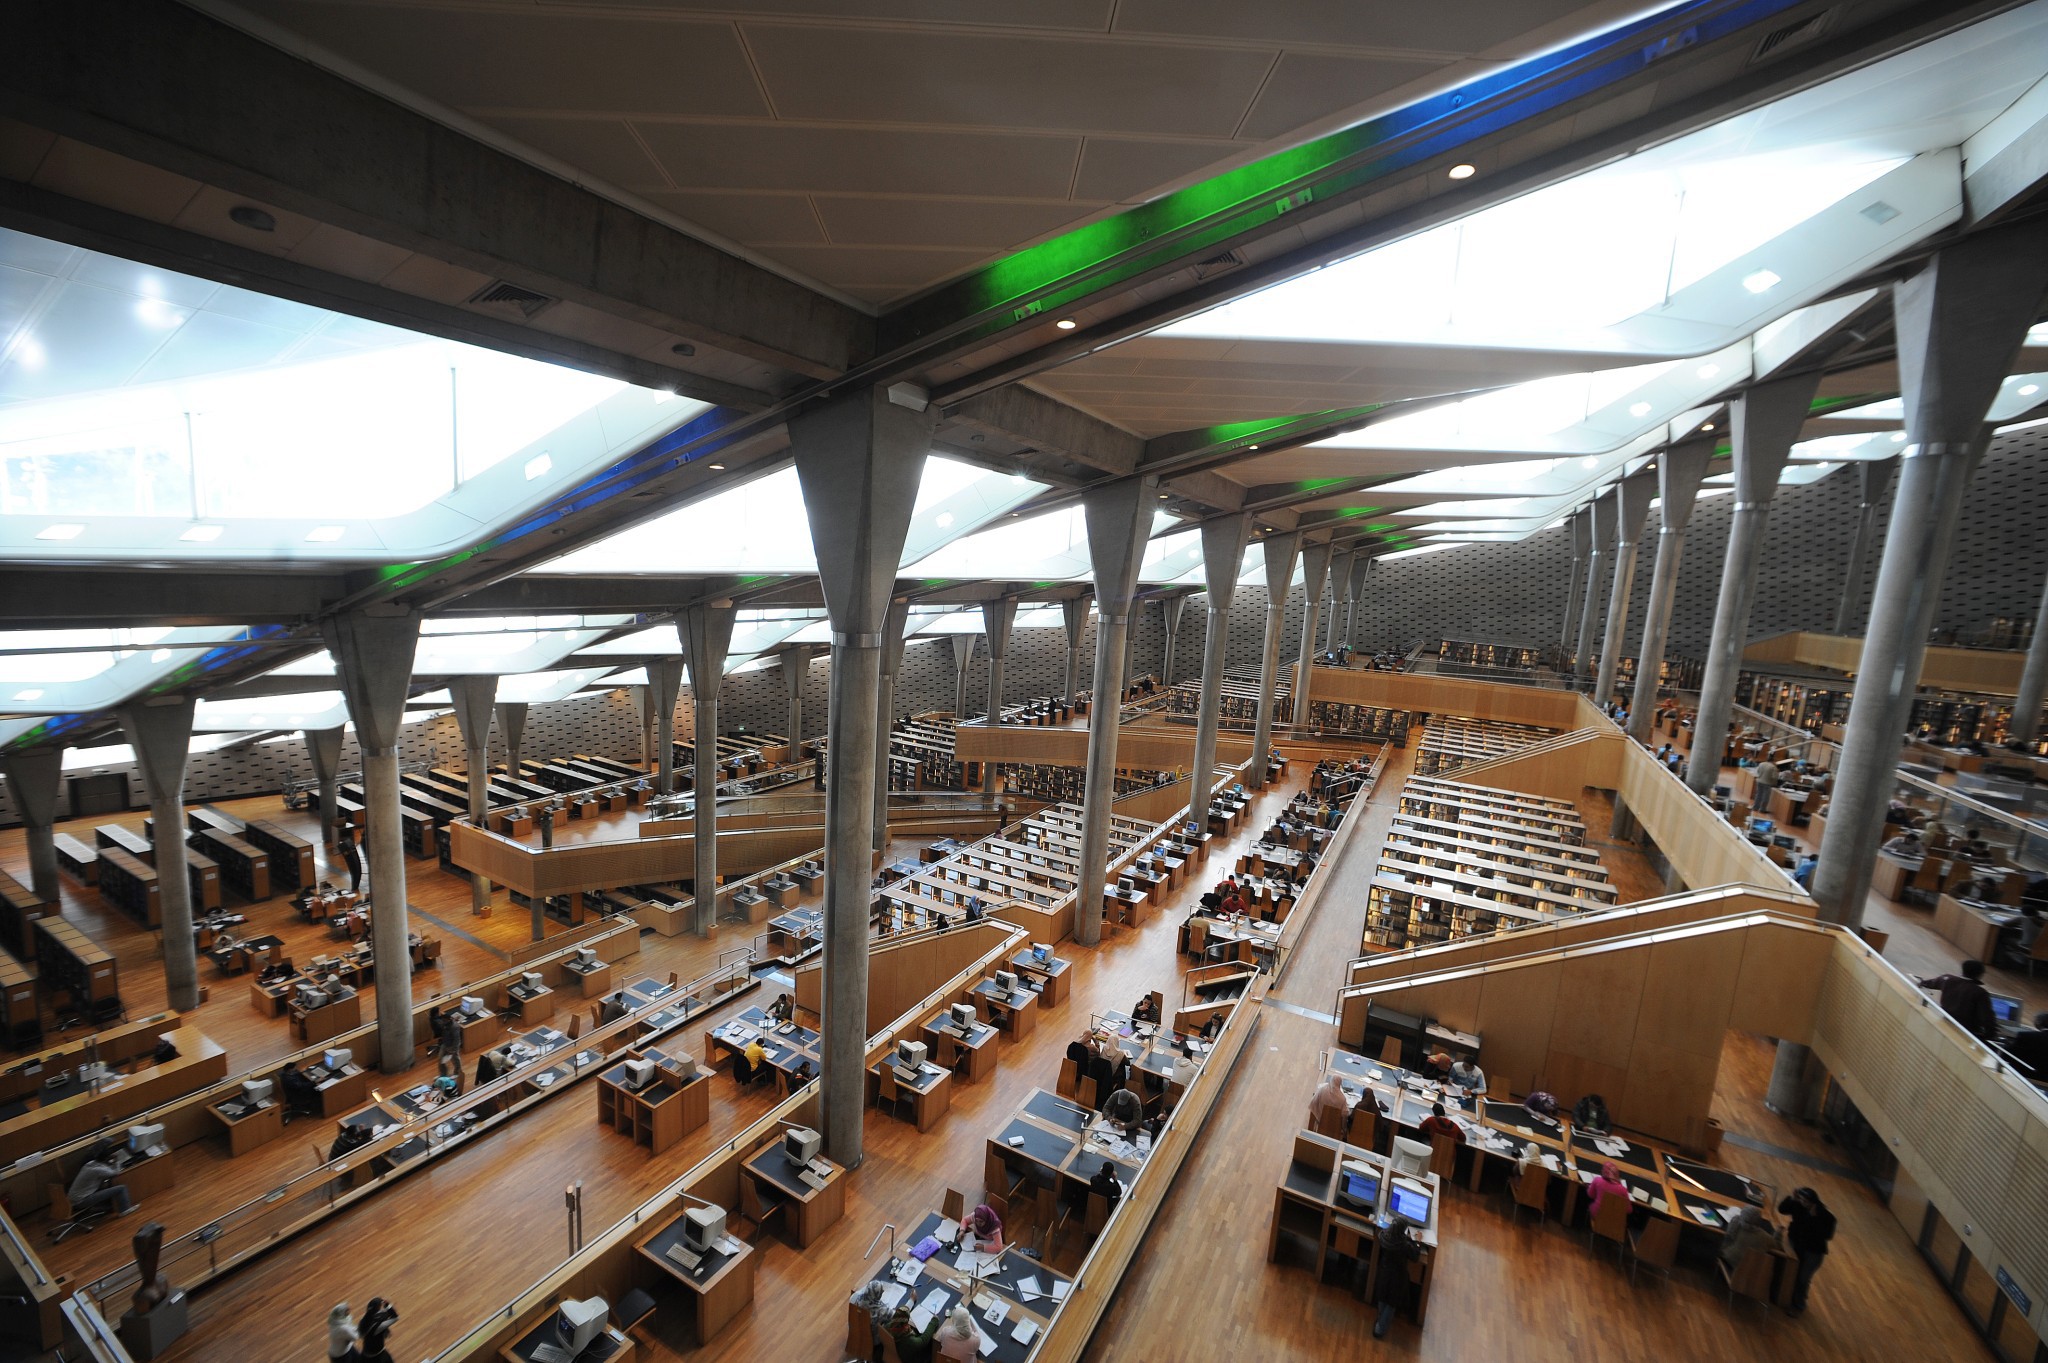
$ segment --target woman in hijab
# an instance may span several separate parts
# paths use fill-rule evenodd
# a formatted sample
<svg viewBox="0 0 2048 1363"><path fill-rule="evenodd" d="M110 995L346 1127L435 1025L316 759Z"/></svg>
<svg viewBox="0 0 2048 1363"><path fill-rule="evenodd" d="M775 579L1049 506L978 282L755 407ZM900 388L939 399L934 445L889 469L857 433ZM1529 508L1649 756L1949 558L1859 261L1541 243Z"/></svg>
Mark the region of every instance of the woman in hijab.
<svg viewBox="0 0 2048 1363"><path fill-rule="evenodd" d="M1319 1129L1320 1124L1335 1118L1335 1129L1342 1132L1348 1120L1350 1105L1339 1076L1332 1072L1317 1090L1312 1098L1309 1114L1309 1125L1311 1130Z"/></svg>
<svg viewBox="0 0 2048 1363"><path fill-rule="evenodd" d="M979 1332L968 1309L962 1304L954 1308L936 1335L936 1356L954 1363L975 1363L979 1358Z"/></svg>
<svg viewBox="0 0 2048 1363"><path fill-rule="evenodd" d="M359 1339L348 1302L339 1302L331 1309L328 1321L328 1337L327 1356L331 1363L352 1363L361 1357L358 1349Z"/></svg>
<svg viewBox="0 0 2048 1363"><path fill-rule="evenodd" d="M984 1203L976 1206L969 1215L965 1223L965 1228L974 1237L974 1248L984 1253L997 1253L1003 1248L1003 1227L1001 1219L991 1207Z"/></svg>
<svg viewBox="0 0 2048 1363"><path fill-rule="evenodd" d="M893 1340L897 1357L904 1363L931 1363L937 1322L933 1321L922 1331L917 1330L910 1311L906 1306L898 1305L884 1327ZM882 1357L878 1344L876 1359Z"/></svg>
<svg viewBox="0 0 2048 1363"><path fill-rule="evenodd" d="M1614 1161L1610 1160L1603 1163L1600 1173L1589 1185L1590 1202L1589 1216L1597 1218L1606 1199L1611 1197L1618 1198L1625 1204L1630 1200L1629 1186L1621 1179L1618 1167Z"/></svg>

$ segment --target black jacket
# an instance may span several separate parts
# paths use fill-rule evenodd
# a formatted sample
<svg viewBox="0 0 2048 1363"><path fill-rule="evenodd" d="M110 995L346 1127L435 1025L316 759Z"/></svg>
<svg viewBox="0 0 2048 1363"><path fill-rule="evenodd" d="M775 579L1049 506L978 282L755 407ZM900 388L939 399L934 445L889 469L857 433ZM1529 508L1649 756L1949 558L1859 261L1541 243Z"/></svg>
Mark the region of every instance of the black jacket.
<svg viewBox="0 0 2048 1363"><path fill-rule="evenodd" d="M1811 1211L1792 1197L1787 1197L1778 1204L1779 1212L1788 1217L1787 1241L1795 1253L1825 1255L1836 1229L1836 1218L1817 1198Z"/></svg>

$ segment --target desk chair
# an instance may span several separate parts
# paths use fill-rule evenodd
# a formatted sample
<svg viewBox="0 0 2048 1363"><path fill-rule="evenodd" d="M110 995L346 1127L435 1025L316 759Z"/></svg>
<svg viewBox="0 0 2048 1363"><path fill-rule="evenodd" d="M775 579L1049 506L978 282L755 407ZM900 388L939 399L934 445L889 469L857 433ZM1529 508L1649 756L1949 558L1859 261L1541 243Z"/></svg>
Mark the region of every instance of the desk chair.
<svg viewBox="0 0 2048 1363"><path fill-rule="evenodd" d="M1406 1137L1397 1136L1393 1139L1391 1160L1394 1173L1418 1178L1427 1173L1434 1153L1432 1146Z"/></svg>
<svg viewBox="0 0 2048 1363"><path fill-rule="evenodd" d="M905 1117L905 1109L910 1107L909 1119L914 1120L914 1097L907 1101L899 1086L893 1064L886 1062L881 1065L878 1078L877 1107L893 1116Z"/></svg>
<svg viewBox="0 0 2048 1363"><path fill-rule="evenodd" d="M1381 1063L1397 1067L1402 1067L1403 1044L1398 1037L1390 1036L1384 1040L1380 1057Z"/></svg>
<svg viewBox="0 0 2048 1363"><path fill-rule="evenodd" d="M1435 1133L1430 1139L1429 1171L1439 1176L1447 1187L1455 1182L1459 1147L1462 1143L1448 1133Z"/></svg>
<svg viewBox="0 0 2048 1363"><path fill-rule="evenodd" d="M958 1224L963 1221L965 1216L964 1193L949 1187L942 1198L941 1216Z"/></svg>
<svg viewBox="0 0 2048 1363"><path fill-rule="evenodd" d="M89 1232L112 1214L104 1206L81 1212L75 1209L63 1184L52 1183L45 1186L53 1224L50 1234L53 1243L60 1243L75 1232Z"/></svg>
<svg viewBox="0 0 2048 1363"><path fill-rule="evenodd" d="M1612 1241L1616 1247L1618 1265L1622 1249L1626 1247L1628 1236L1628 1217L1632 1204L1629 1200L1618 1197L1608 1197L1602 1204L1598 1213L1591 1218L1589 1242L1594 1238L1603 1238Z"/></svg>
<svg viewBox="0 0 2048 1363"><path fill-rule="evenodd" d="M1325 1109L1313 1118L1310 1129L1317 1134L1344 1141L1346 1135L1347 1121L1342 1113Z"/></svg>
<svg viewBox="0 0 2048 1363"><path fill-rule="evenodd" d="M1514 1204L1511 1213L1511 1220L1518 1220L1520 1210L1527 1208L1535 1211L1540 1222L1547 1216L1548 1198L1551 1175L1545 1167L1536 1163L1508 1181Z"/></svg>
<svg viewBox="0 0 2048 1363"><path fill-rule="evenodd" d="M1056 1093L1060 1096L1079 1102L1079 1067L1076 1061L1070 1058L1063 1058L1060 1064L1056 1086Z"/></svg>
<svg viewBox="0 0 2048 1363"><path fill-rule="evenodd" d="M754 1233L749 1239L750 1244L756 1241L770 1219L782 1215L786 1226L789 1201L781 1193L772 1190L764 1191L757 1179L742 1171L739 1181L740 1203L739 1212L741 1219L754 1225Z"/></svg>
<svg viewBox="0 0 2048 1363"><path fill-rule="evenodd" d="M1627 1247L1630 1253L1630 1282L1634 1284L1637 1269L1645 1264L1663 1274L1668 1282L1678 1245L1679 1223L1667 1217L1653 1216L1640 1226L1631 1228L1627 1237Z"/></svg>
<svg viewBox="0 0 2048 1363"><path fill-rule="evenodd" d="M1193 921L1188 924L1186 954L1195 957L1206 957L1208 928L1206 923L1199 921Z"/></svg>
<svg viewBox="0 0 2048 1363"><path fill-rule="evenodd" d="M1368 1150L1375 1150L1379 1147L1377 1142L1379 1113L1371 1101L1362 1101L1353 1111L1349 1119L1347 1140L1349 1144Z"/></svg>
<svg viewBox="0 0 2048 1363"><path fill-rule="evenodd" d="M1732 1311L1734 1297L1739 1294L1767 1304L1770 1300L1775 1270L1775 1255L1769 1247L1756 1247L1745 1252L1733 1267L1717 1255L1716 1262L1727 1293L1726 1307Z"/></svg>
<svg viewBox="0 0 2048 1363"><path fill-rule="evenodd" d="M1097 1237L1106 1227L1110 1212L1110 1207L1106 1196L1091 1190L1087 1195L1084 1229L1091 1239Z"/></svg>

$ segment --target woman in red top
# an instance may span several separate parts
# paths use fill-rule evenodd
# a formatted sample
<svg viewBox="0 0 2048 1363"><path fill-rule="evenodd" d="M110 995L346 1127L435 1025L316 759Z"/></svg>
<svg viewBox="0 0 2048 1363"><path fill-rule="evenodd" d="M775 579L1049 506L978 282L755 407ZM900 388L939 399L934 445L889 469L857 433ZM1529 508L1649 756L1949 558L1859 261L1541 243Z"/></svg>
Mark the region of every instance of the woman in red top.
<svg viewBox="0 0 2048 1363"><path fill-rule="evenodd" d="M1630 1199L1630 1192L1627 1184L1621 1180L1618 1166L1610 1160L1603 1163L1600 1173L1589 1185L1590 1203L1589 1212L1592 1217L1597 1218L1606 1199L1610 1197L1618 1198L1626 1204Z"/></svg>

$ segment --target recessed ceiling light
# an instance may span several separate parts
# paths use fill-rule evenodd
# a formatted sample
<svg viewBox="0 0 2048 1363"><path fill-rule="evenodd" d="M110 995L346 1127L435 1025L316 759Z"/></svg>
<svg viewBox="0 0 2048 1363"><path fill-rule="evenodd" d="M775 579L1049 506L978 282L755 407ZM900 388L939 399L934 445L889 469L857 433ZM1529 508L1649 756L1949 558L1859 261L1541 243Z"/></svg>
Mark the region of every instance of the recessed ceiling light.
<svg viewBox="0 0 2048 1363"><path fill-rule="evenodd" d="M708 469L712 471L725 471L726 465L722 463L718 463L714 462L707 465Z"/></svg>
<svg viewBox="0 0 2048 1363"><path fill-rule="evenodd" d="M134 305L134 315L142 324L156 329L167 330L179 326L185 318L177 311L158 297L144 297Z"/></svg>
<svg viewBox="0 0 2048 1363"><path fill-rule="evenodd" d="M224 527L220 525L193 525L180 534L180 539L189 542L210 542L219 538L224 532Z"/></svg>
<svg viewBox="0 0 2048 1363"><path fill-rule="evenodd" d="M939 512L935 519L937 525L941 528L951 527L955 519L954 514L949 511Z"/></svg>
<svg viewBox="0 0 2048 1363"><path fill-rule="evenodd" d="M1782 282L1781 276L1768 269L1760 269L1745 276L1742 281L1744 288L1753 294L1763 294Z"/></svg>
<svg viewBox="0 0 2048 1363"><path fill-rule="evenodd" d="M277 224L274 215L265 210L249 205L238 205L230 210L228 215L233 222L248 229L265 232L274 231Z"/></svg>
<svg viewBox="0 0 2048 1363"><path fill-rule="evenodd" d="M1254 451L1258 450L1260 446L1254 443L1249 445L1247 448Z"/></svg>
<svg viewBox="0 0 2048 1363"><path fill-rule="evenodd" d="M1702 425L1701 429L1704 431L1710 432L1715 429L1715 424L1711 422L1707 422Z"/></svg>
<svg viewBox="0 0 2048 1363"><path fill-rule="evenodd" d="M1468 163L1460 163L1449 168L1447 172L1448 178L1455 180L1462 180L1472 177L1476 172L1476 167Z"/></svg>
<svg viewBox="0 0 2048 1363"><path fill-rule="evenodd" d="M1596 467L1599 461L1596 457L1585 457L1580 462L1582 468L1590 469Z"/></svg>
<svg viewBox="0 0 2048 1363"><path fill-rule="evenodd" d="M310 531L305 537L308 542L331 542L341 539L346 532L346 527L335 525L317 527Z"/></svg>
<svg viewBox="0 0 2048 1363"><path fill-rule="evenodd" d="M670 348L672 352L680 356L688 357L695 355L695 348L694 344L683 342L673 344Z"/></svg>
<svg viewBox="0 0 2048 1363"><path fill-rule="evenodd" d="M37 534L36 539L47 541L67 541L77 538L85 528L81 523L58 523L47 526Z"/></svg>
<svg viewBox="0 0 2048 1363"><path fill-rule="evenodd" d="M1162 492L1163 493L1158 494L1158 499L1163 500L1168 500L1170 495L1170 494Z"/></svg>
<svg viewBox="0 0 2048 1363"><path fill-rule="evenodd" d="M2020 386L2017 390L2018 394L2022 396L2032 396L2040 391L2040 385L2030 383Z"/></svg>
<svg viewBox="0 0 2048 1363"><path fill-rule="evenodd" d="M1072 318L1063 318L1058 320L1055 324L1058 329L1065 330L1074 330L1077 326L1077 321Z"/></svg>
<svg viewBox="0 0 2048 1363"><path fill-rule="evenodd" d="M1649 402L1638 402L1631 405L1629 411L1631 416L1638 418L1647 416L1652 409Z"/></svg>
<svg viewBox="0 0 2048 1363"><path fill-rule="evenodd" d="M24 336L16 344L10 357L27 369L38 370L42 368L47 357L44 347L33 337Z"/></svg>
<svg viewBox="0 0 2048 1363"><path fill-rule="evenodd" d="M41 698L45 693L40 689L25 689L15 693L13 699L21 701L33 701Z"/></svg>
<svg viewBox="0 0 2048 1363"><path fill-rule="evenodd" d="M526 461L524 468L525 479L530 481L539 477L550 471L552 467L552 462L548 453L544 452Z"/></svg>
<svg viewBox="0 0 2048 1363"><path fill-rule="evenodd" d="M1697 376L1702 379L1710 379L1717 376L1720 372L1719 365L1709 363L1699 366L1696 372Z"/></svg>

